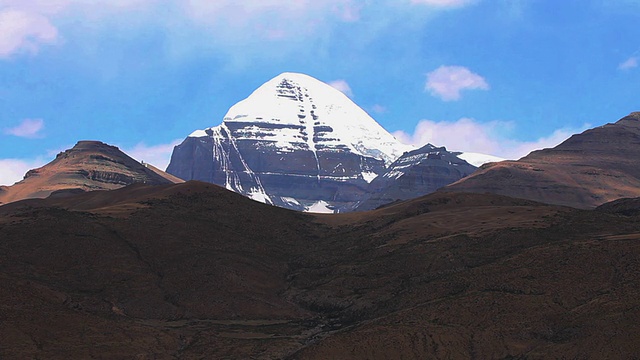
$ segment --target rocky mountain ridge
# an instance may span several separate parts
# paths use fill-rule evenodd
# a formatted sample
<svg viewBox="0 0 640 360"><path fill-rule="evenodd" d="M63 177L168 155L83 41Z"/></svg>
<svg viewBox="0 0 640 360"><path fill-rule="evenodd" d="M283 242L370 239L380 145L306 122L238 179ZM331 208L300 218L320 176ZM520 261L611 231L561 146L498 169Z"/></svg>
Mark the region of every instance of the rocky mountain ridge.
<svg viewBox="0 0 640 360"><path fill-rule="evenodd" d="M428 144L421 148L405 153L388 167L386 171L374 179L369 185L368 190L369 194L365 200L356 206L357 211L371 210L395 201L413 199L433 192L473 173L477 168L459 157L460 153L450 152L444 147L438 147Z"/></svg>

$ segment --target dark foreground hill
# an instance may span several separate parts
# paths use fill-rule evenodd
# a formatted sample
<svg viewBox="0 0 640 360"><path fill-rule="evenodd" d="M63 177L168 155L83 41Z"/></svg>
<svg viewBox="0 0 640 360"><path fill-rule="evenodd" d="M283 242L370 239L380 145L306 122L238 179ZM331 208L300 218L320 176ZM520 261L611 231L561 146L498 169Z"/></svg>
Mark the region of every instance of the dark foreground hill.
<svg viewBox="0 0 640 360"><path fill-rule="evenodd" d="M640 356L640 287L640 220L630 211L634 202L591 211L552 206L494 195L439 193L373 211L340 215L309 215L260 204L210 184L188 182L183 184L155 186L135 185L109 192L99 191L62 198L20 201L0 208L0 358L200 359L205 358L305 359L546 358L631 358Z"/></svg>
<svg viewBox="0 0 640 360"><path fill-rule="evenodd" d="M564 142L554 148L535 151L517 161L505 161L484 166L473 174L441 190L484 193L486 192L539 201L551 204L562 205L588 209L620 198L640 196L640 112L635 112L616 122L588 130L580 134L574 135Z"/></svg>

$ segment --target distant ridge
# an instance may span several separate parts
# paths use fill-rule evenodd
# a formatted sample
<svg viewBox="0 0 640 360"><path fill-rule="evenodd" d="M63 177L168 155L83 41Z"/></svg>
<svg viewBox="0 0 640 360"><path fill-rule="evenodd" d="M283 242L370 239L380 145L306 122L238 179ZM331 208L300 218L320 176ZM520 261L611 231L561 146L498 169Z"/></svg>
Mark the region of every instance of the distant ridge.
<svg viewBox="0 0 640 360"><path fill-rule="evenodd" d="M554 148L535 151L517 161L506 161L488 164L470 176L440 190L443 191L458 191L482 193L486 192L533 200L558 205L564 205L579 208L593 208L604 203L621 198L640 196L640 112L634 112L614 123L598 127L573 136Z"/></svg>
<svg viewBox="0 0 640 360"><path fill-rule="evenodd" d="M370 197L357 206L356 210L361 211L374 209L386 204L392 203L399 200L405 200L419 197L434 192L438 189L473 173L477 168L459 157L459 153L447 151L446 147L438 147L428 144L421 148L407 152L389 166L385 172L373 180L369 186Z"/></svg>

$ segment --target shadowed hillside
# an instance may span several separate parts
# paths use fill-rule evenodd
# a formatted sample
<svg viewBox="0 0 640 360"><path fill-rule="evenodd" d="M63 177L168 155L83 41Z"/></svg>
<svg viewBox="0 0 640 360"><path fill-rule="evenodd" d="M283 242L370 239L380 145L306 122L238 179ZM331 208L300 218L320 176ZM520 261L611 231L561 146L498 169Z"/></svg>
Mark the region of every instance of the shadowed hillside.
<svg viewBox="0 0 640 360"><path fill-rule="evenodd" d="M310 215L260 204L211 184L191 182L174 185L149 186L140 184L113 191L97 191L68 197L22 201L0 207L0 286L7 291L0 292L0 358L146 358L371 359L402 358L629 358L640 354L638 345L640 260L640 223L636 216L609 209L585 211L492 195L453 193L439 193L368 212L339 215Z"/></svg>

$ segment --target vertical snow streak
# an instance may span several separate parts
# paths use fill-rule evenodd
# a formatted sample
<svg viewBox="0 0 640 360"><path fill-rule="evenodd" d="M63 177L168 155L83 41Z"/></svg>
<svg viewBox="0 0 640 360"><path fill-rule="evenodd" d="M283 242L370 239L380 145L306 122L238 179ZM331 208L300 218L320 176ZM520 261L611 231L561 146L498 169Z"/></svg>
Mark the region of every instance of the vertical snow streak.
<svg viewBox="0 0 640 360"><path fill-rule="evenodd" d="M213 149L214 161L219 160L221 167L225 174L225 188L238 193L242 192L242 187L239 179L237 175L235 176L230 170L230 153L224 150L222 143L223 136L221 132L219 127L215 127L217 128L212 128L213 133L211 136L213 139ZM232 186L231 179L233 175L233 185Z"/></svg>
<svg viewBox="0 0 640 360"><path fill-rule="evenodd" d="M318 185L320 182L320 164L314 139L315 131L313 122L308 121L306 110L304 105L306 100L300 89L298 96L302 103L301 108L303 111L305 117L300 119L300 123L306 127L307 141L306 141L310 151L312 151L316 161L317 169L317 177ZM305 92L309 91L305 88L304 88Z"/></svg>
<svg viewBox="0 0 640 360"><path fill-rule="evenodd" d="M262 198L260 200L268 204L273 205L273 202L265 190L258 175L255 174L250 168L242 156L239 150L235 140L231 135L230 131L224 122L223 122L219 128L224 129L227 134L230 145L234 148L246 172L257 185L258 191ZM253 198L252 194L248 193L247 195L251 196ZM237 183L240 183L239 178Z"/></svg>

